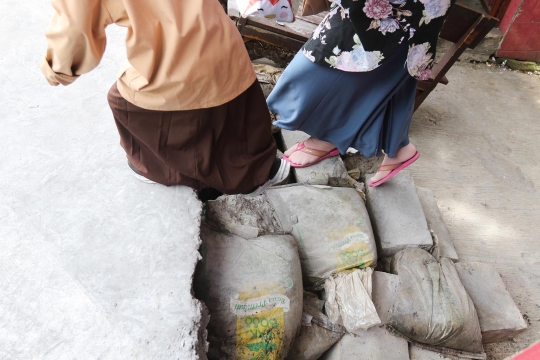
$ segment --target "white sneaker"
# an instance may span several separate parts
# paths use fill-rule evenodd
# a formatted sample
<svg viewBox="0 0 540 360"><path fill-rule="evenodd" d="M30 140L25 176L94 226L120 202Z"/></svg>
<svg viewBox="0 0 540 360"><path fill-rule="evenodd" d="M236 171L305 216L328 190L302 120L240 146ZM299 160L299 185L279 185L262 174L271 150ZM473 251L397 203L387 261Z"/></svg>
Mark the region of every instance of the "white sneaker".
<svg viewBox="0 0 540 360"><path fill-rule="evenodd" d="M276 184L278 184L285 180L289 174L290 170L290 163L282 159L281 160L280 168L274 177L262 185L256 190L250 194L246 194L245 196L252 197L258 196L262 194L270 187Z"/></svg>
<svg viewBox="0 0 540 360"><path fill-rule="evenodd" d="M132 171L133 176L140 181L149 184L155 184L157 183L147 178L140 174L140 173L128 160L128 165L129 167Z"/></svg>

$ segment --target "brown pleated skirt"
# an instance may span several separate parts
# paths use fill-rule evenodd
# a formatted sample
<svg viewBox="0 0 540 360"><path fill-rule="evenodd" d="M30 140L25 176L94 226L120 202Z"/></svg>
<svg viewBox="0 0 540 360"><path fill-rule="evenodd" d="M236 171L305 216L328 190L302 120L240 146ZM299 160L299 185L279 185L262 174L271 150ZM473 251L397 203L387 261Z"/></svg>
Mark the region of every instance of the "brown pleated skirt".
<svg viewBox="0 0 540 360"><path fill-rule="evenodd" d="M245 192L267 181L271 168L276 156L276 145L271 133L271 120L264 96L259 84L256 80L253 85L235 99L223 105L211 108L182 111L158 111L143 109L125 100L120 94L115 83L108 93L108 100L113 113L120 136L120 143L126 152L128 160L142 175L149 179L164 185L186 185L198 190L211 187L227 194L235 194Z"/></svg>

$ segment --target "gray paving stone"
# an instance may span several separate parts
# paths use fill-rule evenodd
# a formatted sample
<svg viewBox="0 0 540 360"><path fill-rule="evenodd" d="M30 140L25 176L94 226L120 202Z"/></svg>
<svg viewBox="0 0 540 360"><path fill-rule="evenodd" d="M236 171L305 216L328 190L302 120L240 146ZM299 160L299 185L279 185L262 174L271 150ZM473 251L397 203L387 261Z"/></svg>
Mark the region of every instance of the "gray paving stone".
<svg viewBox="0 0 540 360"><path fill-rule="evenodd" d="M409 350L410 360L459 360L459 356L448 355L425 349L412 345L410 345Z"/></svg>
<svg viewBox="0 0 540 360"><path fill-rule="evenodd" d="M372 299L373 301L380 319L383 325L389 323L391 319L392 309L395 298L396 297L399 284L399 276L383 272L375 271L372 278Z"/></svg>
<svg viewBox="0 0 540 360"><path fill-rule="evenodd" d="M434 232L434 248L433 255L436 259L440 259L442 257L446 257L456 262L459 260L450 235L442 219L442 216L438 207L435 199L431 190L426 188L417 187L417 191L429 228Z"/></svg>
<svg viewBox="0 0 540 360"><path fill-rule="evenodd" d="M340 156L334 156L309 167L305 168L291 168L295 175L298 183L307 183L313 185L327 185L331 181L335 179L343 179L346 181L348 177L347 171ZM292 131L282 130L282 134L284 142L286 148L290 148L297 143L306 139L310 136L300 131Z"/></svg>
<svg viewBox="0 0 540 360"><path fill-rule="evenodd" d="M320 360L351 360L355 359L370 360L409 360L409 351L407 341L402 338L394 336L382 327L377 326L355 334L347 334L336 344L321 357Z"/></svg>
<svg viewBox="0 0 540 360"><path fill-rule="evenodd" d="M474 262L472 263L457 263L456 266L459 276L466 290L474 303L479 319L482 335L482 341L486 343L506 341L514 337L526 329L527 325L498 272L494 268L487 264Z"/></svg>
<svg viewBox="0 0 540 360"><path fill-rule="evenodd" d="M377 187L366 187L368 209L378 243L379 257L386 257L391 256L407 247L417 247L427 250L432 249L433 241L427 223L412 177L408 171L402 171L384 184ZM367 184L375 174L371 174L365 179Z"/></svg>

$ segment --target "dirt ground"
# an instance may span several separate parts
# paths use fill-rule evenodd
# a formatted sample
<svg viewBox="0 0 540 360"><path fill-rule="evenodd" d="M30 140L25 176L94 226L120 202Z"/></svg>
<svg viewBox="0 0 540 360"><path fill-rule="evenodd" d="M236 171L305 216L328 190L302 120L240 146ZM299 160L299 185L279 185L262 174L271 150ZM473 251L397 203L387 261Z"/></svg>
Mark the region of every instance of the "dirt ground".
<svg viewBox="0 0 540 360"><path fill-rule="evenodd" d="M448 74L450 82L447 86L439 86L415 114L410 132L411 141L416 144L422 155L418 162L410 168L417 185L429 188L433 191L450 232L461 261L477 261L492 264L500 273L516 303L530 325L529 329L511 341L485 346L489 359L503 359L525 348L540 338L540 199L538 178L540 174L540 125L540 76L516 72L483 64L457 63Z"/></svg>

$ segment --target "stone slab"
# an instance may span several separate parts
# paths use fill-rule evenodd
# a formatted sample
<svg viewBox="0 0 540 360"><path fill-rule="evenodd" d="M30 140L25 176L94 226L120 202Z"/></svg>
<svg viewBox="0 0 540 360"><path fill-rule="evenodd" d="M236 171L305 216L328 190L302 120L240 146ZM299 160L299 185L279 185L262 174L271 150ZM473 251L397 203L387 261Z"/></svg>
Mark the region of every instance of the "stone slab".
<svg viewBox="0 0 540 360"><path fill-rule="evenodd" d="M417 191L429 228L433 231L434 249L433 254L436 259L440 259L441 257L445 257L457 262L459 259L455 249L450 235L443 221L442 216L438 207L435 199L431 190L423 187L417 187Z"/></svg>
<svg viewBox="0 0 540 360"><path fill-rule="evenodd" d="M359 332L356 334L347 334L336 344L321 357L320 360L350 360L354 359L371 360L409 360L408 342L402 338L394 336L382 327L377 326L365 331Z"/></svg>
<svg viewBox="0 0 540 360"><path fill-rule="evenodd" d="M399 285L399 276L379 271L374 271L372 279L372 299L380 319L383 325L390 322L392 313L392 309Z"/></svg>
<svg viewBox="0 0 540 360"><path fill-rule="evenodd" d="M427 223L411 174L407 171L402 171L384 184L377 187L367 187L366 191L368 209L378 244L379 257L388 257L408 247L417 247L427 250L432 249L433 241ZM367 184L375 174L371 174L366 177Z"/></svg>
<svg viewBox="0 0 540 360"><path fill-rule="evenodd" d="M410 345L409 350L410 360L459 360L458 356L443 354L433 351L421 348L417 346Z"/></svg>
<svg viewBox="0 0 540 360"><path fill-rule="evenodd" d="M491 265L475 262L470 263L457 263L456 268L463 284L474 304L478 314L482 335L482 342L488 343L505 341L511 339L523 331L527 329L527 325L506 287L499 273Z"/></svg>
<svg viewBox="0 0 540 360"><path fill-rule="evenodd" d="M128 167L111 111L107 103L107 94L125 57L126 30L115 26L107 27L107 50L99 67L89 74L81 76L69 87L50 87L37 65L46 50L44 32L54 11L50 2L5 0L2 7L0 46L5 52L0 69L0 106L2 155L0 161L0 203L3 207L0 216L0 359L204 359L204 335L199 343L198 330L206 326L201 320L201 303L192 297L192 278L199 255L199 232L201 205L192 190L180 186L170 187L145 184L135 179Z"/></svg>
<svg viewBox="0 0 540 360"><path fill-rule="evenodd" d="M297 183L305 183L313 185L327 185L331 180L342 179L346 182L348 178L347 171L340 156L334 156L309 167L303 168L291 168L295 175ZM300 131L294 131L282 130L282 134L285 146L287 149L299 142L308 139L309 135Z"/></svg>

